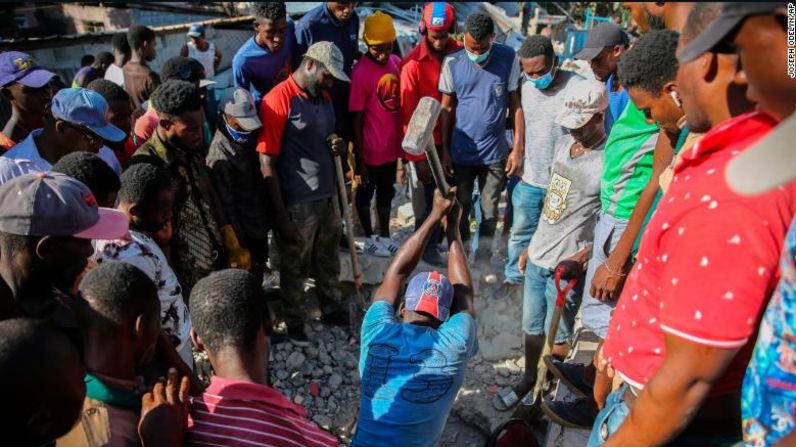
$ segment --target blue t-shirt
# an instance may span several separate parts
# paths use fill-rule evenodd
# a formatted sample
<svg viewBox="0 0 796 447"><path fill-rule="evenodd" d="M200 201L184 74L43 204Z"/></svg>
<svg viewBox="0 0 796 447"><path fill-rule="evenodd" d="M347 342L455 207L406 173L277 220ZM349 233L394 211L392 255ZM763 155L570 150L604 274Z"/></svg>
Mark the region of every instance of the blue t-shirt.
<svg viewBox="0 0 796 447"><path fill-rule="evenodd" d="M494 43L490 57L486 65L482 67L469 60L464 48L446 57L444 61L439 83L439 91L456 97L457 103L450 147L451 157L454 163L464 165L486 165L502 161L508 157L509 145L505 137L507 112L510 94L518 88L519 72L519 63L514 50L506 45Z"/></svg>
<svg viewBox="0 0 796 447"><path fill-rule="evenodd" d="M255 103L259 104L261 99L277 84L286 79L290 71L290 58L295 48L294 26L292 19L288 21L284 45L276 54L257 44L254 37L246 41L239 49L233 58L232 65L235 88L244 88L250 91L255 99Z"/></svg>
<svg viewBox="0 0 796 447"><path fill-rule="evenodd" d="M766 446L773 445L796 428L796 416L793 411L796 406L796 336L796 219L793 219L780 260L781 278L776 291L773 295L762 319L755 348L743 382L741 404L744 441L747 446Z"/></svg>
<svg viewBox="0 0 796 447"><path fill-rule="evenodd" d="M356 434L351 446L434 446L442 433L455 397L463 382L468 361L477 351L477 334L476 321L467 313L456 313L437 329L400 322L396 317L394 307L385 301L376 301L371 305L363 321L361 333L361 353L359 369L362 380L362 398Z"/></svg>
<svg viewBox="0 0 796 447"><path fill-rule="evenodd" d="M300 63L309 46L315 43L323 41L329 41L335 44L343 55L344 71L350 77L355 59L358 53L358 37L360 20L355 11L346 23L338 21L328 10L326 2L322 3L305 14L296 24L295 31L296 44L294 55L294 67ZM350 138L352 133L348 107L350 84L342 81L335 81L335 86L331 91L332 99L338 123L337 130L343 137Z"/></svg>
<svg viewBox="0 0 796 447"><path fill-rule="evenodd" d="M605 119L604 123L606 135L609 135L614 122L621 116L626 107L629 100L629 95L623 87L618 91L613 91L613 84L616 78L616 74L612 74L606 82L606 86L609 93L609 102L608 107L609 113L605 114Z"/></svg>

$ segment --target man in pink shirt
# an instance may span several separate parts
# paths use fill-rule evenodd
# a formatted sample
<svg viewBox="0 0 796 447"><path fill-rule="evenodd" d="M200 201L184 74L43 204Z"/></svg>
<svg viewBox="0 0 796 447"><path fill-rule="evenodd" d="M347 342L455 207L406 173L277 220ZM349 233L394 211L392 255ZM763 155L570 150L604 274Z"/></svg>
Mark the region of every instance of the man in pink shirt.
<svg viewBox="0 0 796 447"><path fill-rule="evenodd" d="M366 238L364 253L382 257L392 257L398 250L398 245L390 239L389 226L391 205L395 192L394 186L398 159L402 154L401 144L402 130L399 81L400 71L400 58L392 53L396 33L391 17L379 11L365 19L363 38L369 49L352 70L349 109L354 115L354 152L356 159L355 173L361 186L356 197L356 206ZM375 191L379 224L379 236L374 235L370 214L370 204Z"/></svg>
<svg viewBox="0 0 796 447"><path fill-rule="evenodd" d="M268 363L272 321L262 289L252 274L242 269L229 269L215 272L200 280L192 289L190 303L193 319L192 340L198 349L206 351L216 375L211 380L210 385L201 396L191 398L189 406L190 413L185 446L223 445L229 447L264 445L279 447L336 447L340 444L335 437L319 428L307 418L307 411L302 407L292 403L278 391L268 385Z"/></svg>

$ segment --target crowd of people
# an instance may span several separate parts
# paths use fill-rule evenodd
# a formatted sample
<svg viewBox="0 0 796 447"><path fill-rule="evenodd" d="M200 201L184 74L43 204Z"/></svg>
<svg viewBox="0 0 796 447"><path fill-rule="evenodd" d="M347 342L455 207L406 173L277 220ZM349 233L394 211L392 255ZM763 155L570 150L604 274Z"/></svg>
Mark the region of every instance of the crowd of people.
<svg viewBox="0 0 796 447"><path fill-rule="evenodd" d="M254 34L231 59L235 86L224 98L215 97L213 77L224 57L199 24L191 26L179 55L166 60L157 74L149 64L157 57L157 33L140 24L112 37L112 51L101 52L79 70L70 84L18 50L0 53L0 93L13 112L0 133L0 367L9 405L0 410L0 430L11 445L106 446L257 445L332 446L338 439L312 422L305 409L271 387L270 346L277 341L308 347L305 283L312 277L323 323L349 327L353 315L339 286L344 218L337 182L357 185L354 203L365 238L363 254L392 258L361 322L361 402L352 446L436 445L478 345L472 265L491 265L505 242L498 298L521 293L524 370L519 382L497 393L493 403L499 411L510 411L532 394L541 362L578 399L541 401L543 411L555 424L592 430L587 445L796 446L796 311L796 165L789 137L795 136L796 81L788 76L788 28L794 13L783 3L627 3L637 34L610 22L592 27L575 58L590 68L582 75L566 69L549 36L530 34L517 50L495 41L495 21L483 11L459 18L452 4L436 1L423 6L418 45L401 59L392 18L379 10L360 21L354 2L323 2L294 23L281 2L254 2ZM442 104L432 137L450 192L439 192L428 159L404 152L401 143L421 98L431 96ZM410 190L416 231L400 244L389 229L396 184L406 181ZM601 340L592 363L568 360L576 330L592 332ZM194 373L194 351L205 351L214 373L207 386ZM279 299L273 309L262 281L279 271ZM561 288L566 292L560 325L553 320ZM510 233L507 242L495 236L501 217ZM415 272L421 260L444 271ZM334 164L341 162L348 174L340 180ZM500 217L503 196L510 211ZM544 356L547 337L554 347Z"/></svg>

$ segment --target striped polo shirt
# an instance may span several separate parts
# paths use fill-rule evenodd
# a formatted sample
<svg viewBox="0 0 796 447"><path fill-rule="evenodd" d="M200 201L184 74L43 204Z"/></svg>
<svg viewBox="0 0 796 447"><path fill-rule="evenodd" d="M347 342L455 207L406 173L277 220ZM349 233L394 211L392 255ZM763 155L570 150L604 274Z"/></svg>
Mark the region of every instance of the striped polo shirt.
<svg viewBox="0 0 796 447"><path fill-rule="evenodd" d="M338 446L339 442L333 435L322 430L307 418L307 411L301 406L292 403L283 395L271 387L250 382L226 379L214 376L211 383L202 396L191 398L189 406L190 412L185 446L213 446L236 447L263 446L286 447L313 447Z"/></svg>

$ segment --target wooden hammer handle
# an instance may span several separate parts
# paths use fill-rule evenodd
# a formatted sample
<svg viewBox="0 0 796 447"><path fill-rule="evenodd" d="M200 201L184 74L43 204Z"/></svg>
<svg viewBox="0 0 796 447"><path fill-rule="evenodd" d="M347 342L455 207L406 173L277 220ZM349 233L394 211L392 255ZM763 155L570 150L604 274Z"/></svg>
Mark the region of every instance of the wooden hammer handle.
<svg viewBox="0 0 796 447"><path fill-rule="evenodd" d="M438 153L432 139L426 147L425 153L438 189L446 196L448 195L450 188L446 180L445 173L439 158Z"/></svg>

